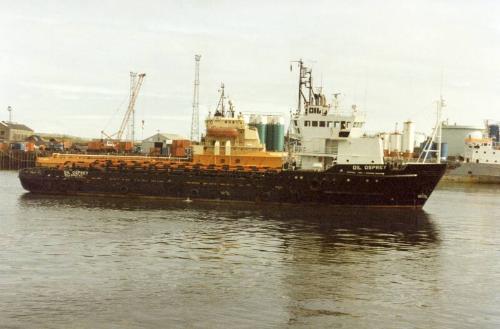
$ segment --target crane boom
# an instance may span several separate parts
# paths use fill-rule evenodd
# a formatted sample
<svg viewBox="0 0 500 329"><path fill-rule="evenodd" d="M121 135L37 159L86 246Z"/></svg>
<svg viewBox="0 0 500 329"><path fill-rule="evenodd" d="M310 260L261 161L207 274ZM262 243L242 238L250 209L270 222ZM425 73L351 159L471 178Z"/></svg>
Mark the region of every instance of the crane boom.
<svg viewBox="0 0 500 329"><path fill-rule="evenodd" d="M136 74L138 73L131 72L131 89L128 107L120 127L116 135L117 140L121 140L126 127L135 109L134 110L136 100L146 74L144 73Z"/></svg>

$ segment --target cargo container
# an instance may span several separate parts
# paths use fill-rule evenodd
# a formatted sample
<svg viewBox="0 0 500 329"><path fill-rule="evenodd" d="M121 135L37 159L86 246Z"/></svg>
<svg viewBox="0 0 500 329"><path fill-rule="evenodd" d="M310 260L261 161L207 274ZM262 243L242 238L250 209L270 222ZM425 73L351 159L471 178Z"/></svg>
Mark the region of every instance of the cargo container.
<svg viewBox="0 0 500 329"><path fill-rule="evenodd" d="M172 156L177 157L186 157L186 151L191 145L191 141L189 140L172 140L171 148L170 151Z"/></svg>

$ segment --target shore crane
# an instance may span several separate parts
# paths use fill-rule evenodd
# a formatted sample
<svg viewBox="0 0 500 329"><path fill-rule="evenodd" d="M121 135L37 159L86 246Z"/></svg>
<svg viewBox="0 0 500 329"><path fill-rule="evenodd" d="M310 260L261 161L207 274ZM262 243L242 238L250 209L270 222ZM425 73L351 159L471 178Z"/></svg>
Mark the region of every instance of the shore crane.
<svg viewBox="0 0 500 329"><path fill-rule="evenodd" d="M145 73L140 73L130 72L130 90L129 103L119 129L116 133L111 134L101 131L102 136L105 137L113 142L116 141L121 142L124 133L128 126L130 127L130 131L132 146L135 141L135 104L141 87L144 79L146 75Z"/></svg>
<svg viewBox="0 0 500 329"><path fill-rule="evenodd" d="M139 74L134 72L130 72L130 94L128 107L121 124L119 129L116 133L112 134L107 134L103 131L100 132L105 136L110 139L116 139L121 140L126 128L129 123L131 116L132 118L132 131L131 138L133 142L135 135L134 137L135 111L135 104L141 87L146 74L142 73Z"/></svg>

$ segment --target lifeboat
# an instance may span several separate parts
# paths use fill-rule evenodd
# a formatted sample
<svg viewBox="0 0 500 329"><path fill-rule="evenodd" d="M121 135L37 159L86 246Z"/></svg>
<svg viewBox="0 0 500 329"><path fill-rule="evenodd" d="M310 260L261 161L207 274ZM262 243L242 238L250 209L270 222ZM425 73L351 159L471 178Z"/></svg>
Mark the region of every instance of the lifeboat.
<svg viewBox="0 0 500 329"><path fill-rule="evenodd" d="M207 136L220 137L237 137L238 135L238 130L235 128L208 128L207 131Z"/></svg>

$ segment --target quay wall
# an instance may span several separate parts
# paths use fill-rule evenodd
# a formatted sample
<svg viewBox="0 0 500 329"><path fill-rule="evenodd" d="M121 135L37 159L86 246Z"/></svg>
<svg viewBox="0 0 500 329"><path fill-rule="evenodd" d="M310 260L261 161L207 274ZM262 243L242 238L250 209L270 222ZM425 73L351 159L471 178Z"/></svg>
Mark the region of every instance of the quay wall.
<svg viewBox="0 0 500 329"><path fill-rule="evenodd" d="M4 151L0 151L0 170L17 170L25 168L34 167L36 162L36 159L38 155L38 152L27 151L17 150L6 150Z"/></svg>

